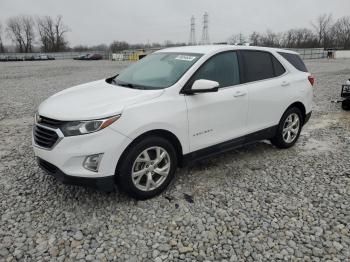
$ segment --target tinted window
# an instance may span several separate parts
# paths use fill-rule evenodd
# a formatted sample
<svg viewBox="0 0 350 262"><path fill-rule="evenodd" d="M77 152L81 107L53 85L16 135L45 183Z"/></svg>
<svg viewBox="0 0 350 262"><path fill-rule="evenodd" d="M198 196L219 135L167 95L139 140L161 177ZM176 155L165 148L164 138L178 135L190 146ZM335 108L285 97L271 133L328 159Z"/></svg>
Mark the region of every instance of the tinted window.
<svg viewBox="0 0 350 262"><path fill-rule="evenodd" d="M209 59L196 73L192 81L193 82L196 80L203 79L215 81L219 83L219 88L236 85L240 83L239 71L238 60L236 52L223 52Z"/></svg>
<svg viewBox="0 0 350 262"><path fill-rule="evenodd" d="M278 53L282 56L289 62L297 69L300 71L304 72L308 72L308 71L304 63L300 57L299 55L295 54L280 52Z"/></svg>
<svg viewBox="0 0 350 262"><path fill-rule="evenodd" d="M276 77L284 74L286 70L285 69L279 61L273 56L272 57L271 55L274 69L274 72Z"/></svg>
<svg viewBox="0 0 350 262"><path fill-rule="evenodd" d="M245 82L246 82L256 81L275 77L274 76L274 69L270 53L258 51L242 51L242 55L244 62L244 70Z"/></svg>

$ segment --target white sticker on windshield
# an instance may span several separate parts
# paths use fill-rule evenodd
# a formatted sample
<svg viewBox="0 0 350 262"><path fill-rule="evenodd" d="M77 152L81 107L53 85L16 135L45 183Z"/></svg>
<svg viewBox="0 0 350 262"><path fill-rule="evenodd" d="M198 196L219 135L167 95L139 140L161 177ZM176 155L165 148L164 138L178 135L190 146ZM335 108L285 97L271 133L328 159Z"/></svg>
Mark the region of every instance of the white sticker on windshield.
<svg viewBox="0 0 350 262"><path fill-rule="evenodd" d="M178 55L175 59L177 60L190 61L194 60L196 57L194 56L182 55Z"/></svg>

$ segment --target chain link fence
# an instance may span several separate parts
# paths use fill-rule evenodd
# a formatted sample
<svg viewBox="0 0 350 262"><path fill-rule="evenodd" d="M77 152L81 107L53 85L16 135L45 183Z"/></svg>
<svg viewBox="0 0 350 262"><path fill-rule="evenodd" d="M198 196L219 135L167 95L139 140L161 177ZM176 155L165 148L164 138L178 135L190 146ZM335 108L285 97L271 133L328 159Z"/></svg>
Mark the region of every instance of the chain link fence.
<svg viewBox="0 0 350 262"><path fill-rule="evenodd" d="M41 53L8 53L0 54L0 60L7 60L11 61L18 60L16 61L26 60L26 58L35 58L32 60L39 59L40 55L47 55L56 59L72 59L79 56L93 53L102 55L103 59L112 60L126 60L133 61L138 60L144 56L157 50L158 49L152 49L148 50L128 50L114 54L108 51L97 51L75 52L63 52ZM299 53L302 59L321 59L327 57L327 52L322 48L310 48L306 49L288 49Z"/></svg>
<svg viewBox="0 0 350 262"><path fill-rule="evenodd" d="M292 49L287 49L293 51L294 51L300 54L301 58L305 60L310 59L319 59L326 58L327 56L327 51L326 51L322 48L315 48L299 49L296 48Z"/></svg>
<svg viewBox="0 0 350 262"><path fill-rule="evenodd" d="M7 60L12 61L16 59L18 61L25 60L31 58L40 60L40 56L44 56L46 55L54 58L58 60L63 59L72 59L79 56L89 54L98 54L102 55L103 59L109 59L109 53L104 51L88 51L84 52L58 52L38 53L6 53L0 54L0 60L4 60L9 59Z"/></svg>

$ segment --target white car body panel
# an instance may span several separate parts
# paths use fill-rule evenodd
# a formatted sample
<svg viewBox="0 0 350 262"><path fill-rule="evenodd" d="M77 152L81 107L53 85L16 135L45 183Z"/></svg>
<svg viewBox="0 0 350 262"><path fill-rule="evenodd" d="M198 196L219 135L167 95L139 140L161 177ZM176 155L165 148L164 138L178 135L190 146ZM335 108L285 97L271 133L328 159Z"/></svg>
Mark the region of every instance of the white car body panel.
<svg viewBox="0 0 350 262"><path fill-rule="evenodd" d="M131 105L124 111L120 119L110 126L111 128L116 130L121 133L127 135L132 140L149 131L156 130L165 130L170 132L178 138L182 146L183 152L185 154L189 152L188 131L187 112L185 98L182 94L175 97L168 95L167 92L151 101L147 101L143 103ZM129 121L129 119L133 119L133 121Z"/></svg>
<svg viewBox="0 0 350 262"><path fill-rule="evenodd" d="M116 159L119 159L124 150L131 142L131 140L123 135L115 131L110 128L106 128L98 133L94 133L71 137L66 137L59 142L53 149L49 151L35 146L34 140L32 141L35 155L51 163L53 163L63 172L67 175L72 176L91 178L97 178L110 176L114 175L116 164ZM82 165L86 155L103 153L103 155L98 172L94 172L84 169Z"/></svg>
<svg viewBox="0 0 350 262"><path fill-rule="evenodd" d="M194 151L236 138L244 135L247 131L246 121L247 117L248 99L246 88L243 84L242 86L229 87L223 88L214 93L208 93L198 94L191 96L186 96L186 100L188 111L189 138L190 142L190 151Z"/></svg>
<svg viewBox="0 0 350 262"><path fill-rule="evenodd" d="M249 96L249 105L247 121L247 132L249 133L261 130L272 126L277 125L282 115L286 108L286 105L290 105L293 103L291 99L289 94L291 93L290 89L291 85L287 86L282 86L283 82L287 81L285 75L274 79L262 81L252 82L246 84L248 90Z"/></svg>
<svg viewBox="0 0 350 262"><path fill-rule="evenodd" d="M80 85L66 89L50 97L41 104L38 110L39 115L45 116L49 118L62 120L66 121L99 119L116 115L122 113L124 107L136 103L140 103L143 101L147 101L162 94L164 90L143 90L126 88L109 84L104 80L99 80L89 83Z"/></svg>

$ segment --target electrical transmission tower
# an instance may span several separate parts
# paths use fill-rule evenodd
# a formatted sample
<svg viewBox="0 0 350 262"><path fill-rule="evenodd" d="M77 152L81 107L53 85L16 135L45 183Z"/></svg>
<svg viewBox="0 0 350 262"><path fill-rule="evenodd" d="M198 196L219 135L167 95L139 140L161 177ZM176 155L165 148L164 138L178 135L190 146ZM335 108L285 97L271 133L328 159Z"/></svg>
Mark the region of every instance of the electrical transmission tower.
<svg viewBox="0 0 350 262"><path fill-rule="evenodd" d="M196 45L195 29L195 18L193 15L191 18L191 25L190 34L189 45Z"/></svg>
<svg viewBox="0 0 350 262"><path fill-rule="evenodd" d="M202 35L201 44L204 45L210 44L208 28L209 24L208 14L206 11L205 14L203 16L203 28Z"/></svg>

